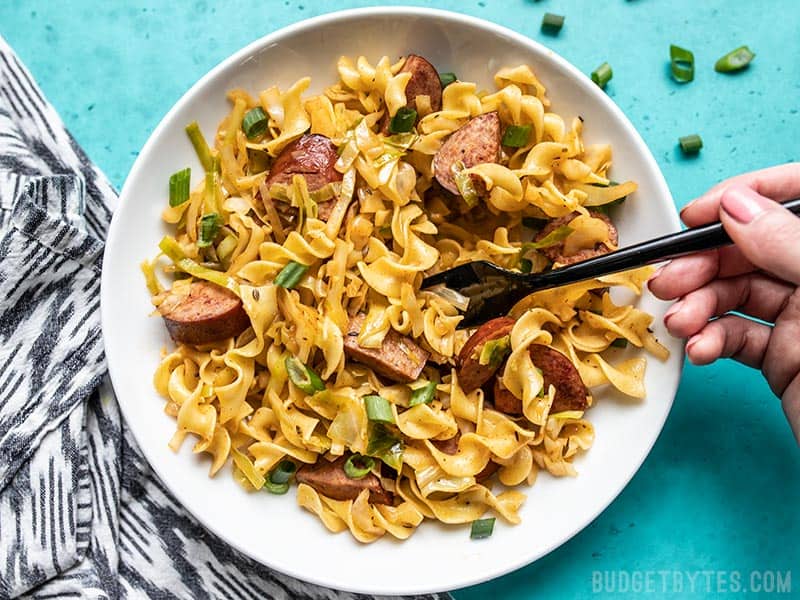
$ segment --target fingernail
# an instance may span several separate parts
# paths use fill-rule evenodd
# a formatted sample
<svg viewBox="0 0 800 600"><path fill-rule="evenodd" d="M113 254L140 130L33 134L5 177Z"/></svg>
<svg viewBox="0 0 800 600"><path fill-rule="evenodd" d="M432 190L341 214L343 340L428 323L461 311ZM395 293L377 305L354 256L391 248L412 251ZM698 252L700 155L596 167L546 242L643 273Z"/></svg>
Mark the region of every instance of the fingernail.
<svg viewBox="0 0 800 600"><path fill-rule="evenodd" d="M684 207L680 209L679 214L679 215L682 221L683 220L683 216L685 211L691 207L692 205L696 203L698 199L694 199L685 205Z"/></svg>
<svg viewBox="0 0 800 600"><path fill-rule="evenodd" d="M726 190L721 199L721 206L724 211L735 220L742 224L747 224L764 211L763 201L768 201L752 190L743 186L736 186Z"/></svg>
<svg viewBox="0 0 800 600"><path fill-rule="evenodd" d="M690 362L695 363L692 359L691 354L693 348L699 340L701 336L697 334L689 338L685 346L685 351Z"/></svg>
<svg viewBox="0 0 800 600"><path fill-rule="evenodd" d="M663 318L664 323L666 325L669 319L675 314L680 311L683 305L682 300L673 304L666 312Z"/></svg>

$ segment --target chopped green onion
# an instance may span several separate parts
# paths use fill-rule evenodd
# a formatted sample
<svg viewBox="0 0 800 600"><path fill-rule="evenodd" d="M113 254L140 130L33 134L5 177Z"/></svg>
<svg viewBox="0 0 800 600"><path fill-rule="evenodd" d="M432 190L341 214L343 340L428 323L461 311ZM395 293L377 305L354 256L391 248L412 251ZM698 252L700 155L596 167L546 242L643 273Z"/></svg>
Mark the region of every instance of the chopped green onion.
<svg viewBox="0 0 800 600"><path fill-rule="evenodd" d="M430 404L435 397L437 385L437 383L432 381L427 383L423 386L414 390L413 391L409 403L411 407L421 404Z"/></svg>
<svg viewBox="0 0 800 600"><path fill-rule="evenodd" d="M417 119L417 112L415 109L407 107L401 107L391 119L389 127L389 132L393 134L402 133L407 133L412 131Z"/></svg>
<svg viewBox="0 0 800 600"><path fill-rule="evenodd" d="M628 345L628 340L625 338L618 338L611 342L610 346L618 348L626 348Z"/></svg>
<svg viewBox="0 0 800 600"><path fill-rule="evenodd" d="M455 182L460 194L464 200L467 206L471 208L478 204L479 200L479 196L473 182L470 174L465 172L466 168L462 161L456 161L451 168Z"/></svg>
<svg viewBox="0 0 800 600"><path fill-rule="evenodd" d="M675 45L671 45L670 49L671 69L673 78L680 83L691 82L694 78L694 57L692 52L688 50Z"/></svg>
<svg viewBox="0 0 800 600"><path fill-rule="evenodd" d="M483 366L489 365L493 367L499 366L503 361L511 349L510 342L510 336L507 335L495 340L489 340L483 344L479 357L479 364Z"/></svg>
<svg viewBox="0 0 800 600"><path fill-rule="evenodd" d="M517 148L525 146L529 140L531 129L531 125L523 125L519 126L515 125L509 125L505 131L502 140L502 145Z"/></svg>
<svg viewBox="0 0 800 600"><path fill-rule="evenodd" d="M212 159L212 153L201 131L198 122L194 121L186 126L185 130L192 144L203 167L206 172L211 171L214 165Z"/></svg>
<svg viewBox="0 0 800 600"><path fill-rule="evenodd" d="M721 57L715 64L715 71L723 73L735 72L747 67L756 55L746 45L738 48Z"/></svg>
<svg viewBox="0 0 800 600"><path fill-rule="evenodd" d="M680 147L684 154L697 154L703 145L701 137L695 133L687 136L680 137L679 140Z"/></svg>
<svg viewBox="0 0 800 600"><path fill-rule="evenodd" d="M390 402L386 399L378 395L370 395L363 398L368 419L371 421L386 423L394 423L395 421Z"/></svg>
<svg viewBox="0 0 800 600"><path fill-rule="evenodd" d="M523 273L531 273L533 266L532 261L526 258L521 258L519 262L519 270Z"/></svg>
<svg viewBox="0 0 800 600"><path fill-rule="evenodd" d="M594 83L598 85L601 89L605 89L608 82L612 79L613 75L612 69L608 63L604 62L591 73L591 78Z"/></svg>
<svg viewBox="0 0 800 600"><path fill-rule="evenodd" d="M541 27L542 32L548 33L554 35L560 31L564 24L565 16L551 13L545 13L542 20Z"/></svg>
<svg viewBox="0 0 800 600"><path fill-rule="evenodd" d="M213 243L219 232L222 223L222 219L220 215L216 213L211 213L203 216L200 221L199 234L197 245L200 248L204 248L209 246Z"/></svg>
<svg viewBox="0 0 800 600"><path fill-rule="evenodd" d="M375 462L373 458L368 456L363 456L359 454L353 454L345 461L343 469L346 476L351 479L361 479L369 474L372 470L374 468Z"/></svg>
<svg viewBox="0 0 800 600"><path fill-rule="evenodd" d="M495 522L495 518L491 518L479 519L472 522L471 526L470 537L472 539L482 539L490 537L492 535Z"/></svg>
<svg viewBox="0 0 800 600"><path fill-rule="evenodd" d="M274 281L274 285L288 289L294 288L302 279L310 268L309 265L304 265L295 261L290 261L278 274Z"/></svg>
<svg viewBox="0 0 800 600"><path fill-rule="evenodd" d="M536 250L546 248L557 244L565 240L573 231L573 229L567 225L562 225L551 232L539 241L533 242L526 242L522 244L521 248L524 254L530 250Z"/></svg>
<svg viewBox="0 0 800 600"><path fill-rule="evenodd" d="M225 274L206 267L187 257L183 250L176 240L170 236L164 236L158 246L164 254L173 261L176 267L182 271L200 279L206 280L228 289L238 296L240 292L238 284L235 279Z"/></svg>
<svg viewBox="0 0 800 600"><path fill-rule="evenodd" d="M276 484L288 483L297 470L296 466L292 461L283 459L277 466L276 465L266 478Z"/></svg>
<svg viewBox="0 0 800 600"><path fill-rule="evenodd" d="M288 482L281 483L273 482L270 478L266 478L263 487L263 489L267 490L270 494L282 495L287 493L290 487Z"/></svg>
<svg viewBox="0 0 800 600"><path fill-rule="evenodd" d="M169 203L170 207L179 206L188 200L190 195L190 184L191 168L186 168L171 175L169 179Z"/></svg>
<svg viewBox="0 0 800 600"><path fill-rule="evenodd" d="M248 139L254 139L259 137L264 134L268 127L268 118L267 116L261 107L255 107L247 112L242 119L242 129Z"/></svg>
<svg viewBox="0 0 800 600"><path fill-rule="evenodd" d="M440 80L442 89L446 88L449 85L457 81L457 77L455 73L451 72L440 73Z"/></svg>
<svg viewBox="0 0 800 600"><path fill-rule="evenodd" d="M401 436L396 432L392 426L379 422L372 422L369 424L367 454L381 460L386 464L396 470L400 470L402 465L403 449L403 442Z"/></svg>
<svg viewBox="0 0 800 600"><path fill-rule="evenodd" d="M230 259L238 245L238 238L233 234L227 234L219 243L216 248L217 255L226 270L229 267Z"/></svg>
<svg viewBox="0 0 800 600"><path fill-rule="evenodd" d="M293 356L287 356L284 363L289 378L293 384L308 395L312 395L325 389L325 385L321 378L311 369L302 363L300 360Z"/></svg>

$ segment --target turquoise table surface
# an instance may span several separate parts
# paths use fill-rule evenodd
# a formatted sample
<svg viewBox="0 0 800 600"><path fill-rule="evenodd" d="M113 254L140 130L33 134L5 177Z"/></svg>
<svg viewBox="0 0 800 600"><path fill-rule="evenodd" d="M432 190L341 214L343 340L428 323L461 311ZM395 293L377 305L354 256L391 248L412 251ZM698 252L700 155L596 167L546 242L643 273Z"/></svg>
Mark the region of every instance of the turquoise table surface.
<svg viewBox="0 0 800 600"><path fill-rule="evenodd" d="M562 547L528 567L491 582L455 592L457 600L555 597L578 598L590 596L711 597L749 589L751 593L785 589L788 571L792 590L782 595L800 597L800 454L776 400L758 373L727 360L703 369L687 365L672 413L648 460L619 498L587 528ZM615 72L608 91L644 137L664 173L679 207L718 181L740 172L800 159L800 3L795 0L746 1L742 0L626 0L452 1L406 2L468 13L510 27L551 47L586 73L608 60ZM374 4L355 0L317 0L196 2L92 2L32 0L0 2L0 32L18 52L88 154L120 188L140 148L166 111L202 74L238 48L287 24L333 10ZM696 79L688 85L675 84L667 74L670 42L692 49L696 58ZM758 54L750 68L732 77L713 71L716 57L746 43ZM706 145L698 157L683 159L675 143L680 134L700 133ZM566 15L565 27L557 37L544 36L538 29L545 11Z"/></svg>

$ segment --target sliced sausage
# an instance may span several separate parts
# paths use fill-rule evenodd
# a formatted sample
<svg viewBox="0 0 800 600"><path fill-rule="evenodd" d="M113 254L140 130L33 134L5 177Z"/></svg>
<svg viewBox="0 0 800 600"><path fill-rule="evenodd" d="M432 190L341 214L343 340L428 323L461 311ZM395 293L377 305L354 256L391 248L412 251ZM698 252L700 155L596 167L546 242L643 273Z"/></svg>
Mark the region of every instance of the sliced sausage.
<svg viewBox="0 0 800 600"><path fill-rule="evenodd" d="M238 335L251 324L239 298L228 290L209 282L199 281L190 284L188 295L170 293L158 308L170 335L175 342L191 344L202 344L217 341Z"/></svg>
<svg viewBox="0 0 800 600"><path fill-rule="evenodd" d="M429 353L421 348L410 338L402 335L392 329L387 333L380 348L365 348L359 345L357 339L366 318L364 314L358 314L350 320L347 333L344 337L344 349L347 356L369 367L377 373L393 381L404 383L412 382L417 380L429 357Z"/></svg>
<svg viewBox="0 0 800 600"><path fill-rule="evenodd" d="M460 161L468 168L480 164L498 162L501 148L501 127L499 114L495 111L475 117L457 130L448 138L434 157L433 168L435 177L444 188L454 194L459 194L452 170L453 165ZM473 182L479 194L483 195L486 191L484 183L476 176L472 176Z"/></svg>
<svg viewBox="0 0 800 600"><path fill-rule="evenodd" d="M430 99L431 110L438 113L442 107L442 91L441 82L438 72L432 64L421 56L412 54L408 56L399 73L410 72L411 76L405 88L406 104L409 108L417 109L416 100L417 96L427 95ZM391 118L386 112L380 126L380 131L388 136Z"/></svg>
<svg viewBox="0 0 800 600"><path fill-rule="evenodd" d="M458 451L458 446L461 435L462 434L458 433L455 436L446 440L431 440L434 446L443 453L450 455L455 455ZM493 475L500 467L496 462L489 461L485 467L478 473L474 476L477 482L481 482Z"/></svg>
<svg viewBox="0 0 800 600"><path fill-rule="evenodd" d="M567 265L583 261L593 257L605 254L615 249L618 243L618 231L608 216L600 212L594 211L589 211L589 215L594 218L601 219L606 225L609 232L608 239L613 246L603 243L596 244L594 248L589 248L581 250L574 255L564 256L564 241L540 250L552 262ZM558 228L568 224L579 215L576 211L568 215L556 219L548 223L536 236L534 240L539 241Z"/></svg>
<svg viewBox="0 0 800 600"><path fill-rule="evenodd" d="M507 317L500 317L487 322L475 331L462 348L457 358L458 378L460 386L465 393L469 393L480 387L489 380L499 368L500 364L481 365L479 359L483 348L486 342L497 340L511 333L515 323L514 319Z"/></svg>
<svg viewBox="0 0 800 600"><path fill-rule="evenodd" d="M546 346L534 343L530 348L530 353L533 364L542 371L543 379L543 391L547 391L550 385L555 386L556 392L550 414L566 411L584 410L588 407L587 390L578 371L569 359L558 351ZM494 405L497 410L506 414L515 415L522 415L522 401L502 385L501 379L498 375L495 382L494 393Z"/></svg>
<svg viewBox="0 0 800 600"><path fill-rule="evenodd" d="M373 472L360 479L351 479L345 474L344 465L348 457L343 456L332 462L319 458L315 464L303 466L297 471L295 478L298 483L304 483L315 489L318 493L335 500L355 500L363 489L369 490L369 501L374 504L386 504L391 505L393 501L393 494L383 488L379 478Z"/></svg>
<svg viewBox="0 0 800 600"><path fill-rule="evenodd" d="M267 186L275 184L291 184L294 175L301 175L305 177L308 189L311 193L318 190L327 184L343 180L343 175L335 170L334 166L338 159L337 148L326 136L319 134L305 134L298 139L286 146L276 158L269 172L266 182Z"/></svg>

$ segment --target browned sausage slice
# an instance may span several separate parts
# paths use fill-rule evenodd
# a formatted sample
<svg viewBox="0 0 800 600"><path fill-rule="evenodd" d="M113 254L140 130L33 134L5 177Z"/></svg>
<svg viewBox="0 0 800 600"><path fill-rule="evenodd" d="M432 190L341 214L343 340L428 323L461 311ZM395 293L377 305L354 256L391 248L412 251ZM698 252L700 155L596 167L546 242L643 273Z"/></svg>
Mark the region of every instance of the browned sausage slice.
<svg viewBox="0 0 800 600"><path fill-rule="evenodd" d="M507 317L500 317L487 322L475 331L462 348L457 358L458 376L459 383L464 393L469 393L480 387L489 380L503 363L481 365L479 359L485 342L498 340L510 334L515 323L514 319Z"/></svg>
<svg viewBox="0 0 800 600"><path fill-rule="evenodd" d="M170 293L158 308L172 339L177 342L191 344L203 344L228 338L239 334L249 326L250 322L240 299L228 290L209 282L199 281L190 284L188 295Z"/></svg>
<svg viewBox="0 0 800 600"><path fill-rule="evenodd" d="M431 63L421 56L412 54L408 56L400 72L410 72L411 76L405 89L407 104L410 108L416 109L416 96L427 95L430 99L431 108L434 113L442 109L442 90L440 77L436 69Z"/></svg>
<svg viewBox="0 0 800 600"><path fill-rule="evenodd" d="M501 125L498 113L495 111L475 117L457 130L448 138L434 157L433 166L435 177L443 187L453 194L459 194L452 170L453 165L460 161L468 168L480 164L498 162L501 146ZM473 181L479 194L485 193L485 185L477 176L473 176Z"/></svg>
<svg viewBox="0 0 800 600"><path fill-rule="evenodd" d="M383 340L381 348L365 348L359 345L357 339L365 319L365 314L358 314L350 320L347 333L344 337L344 350L348 357L369 367L377 373L396 382L407 383L417 380L429 357L429 353L421 348L410 338L402 335L391 328Z"/></svg>
<svg viewBox="0 0 800 600"><path fill-rule="evenodd" d="M326 136L319 134L305 134L285 147L274 161L266 181L267 186L275 184L291 184L294 175L301 175L305 177L308 189L311 193L318 190L327 184L343 180L343 175L333 168L338 160L337 148Z"/></svg>
<svg viewBox="0 0 800 600"><path fill-rule="evenodd" d="M307 484L326 497L336 500L355 500L363 489L369 490L369 502L376 504L386 504L391 505L393 501L393 495L382 487L380 480L373 472L360 479L351 479L344 473L344 464L348 457L343 456L332 462L319 458L315 464L301 467L297 472L295 476L297 482Z"/></svg>
<svg viewBox="0 0 800 600"><path fill-rule="evenodd" d="M581 250L575 254L568 256L564 255L564 242L561 242L540 250L549 260L565 265L576 263L597 256L605 254L616 249L618 242L618 231L608 216L600 212L590 210L589 215L594 218L601 219L607 226L609 233L608 238L613 247L603 243L596 244L594 248L589 248ZM568 224L579 215L576 211L568 215L556 219L548 223L535 237L535 241L539 241L558 228Z"/></svg>
<svg viewBox="0 0 800 600"><path fill-rule="evenodd" d="M558 351L546 346L534 343L530 348L530 354L533 364L542 371L543 379L543 388L546 392L551 384L555 387L556 392L550 414L566 411L584 410L588 407L587 390L578 371L569 359ZM522 415L522 401L505 388L502 384L501 377L496 377L494 392L494 405L497 410L504 413L514 415Z"/></svg>

